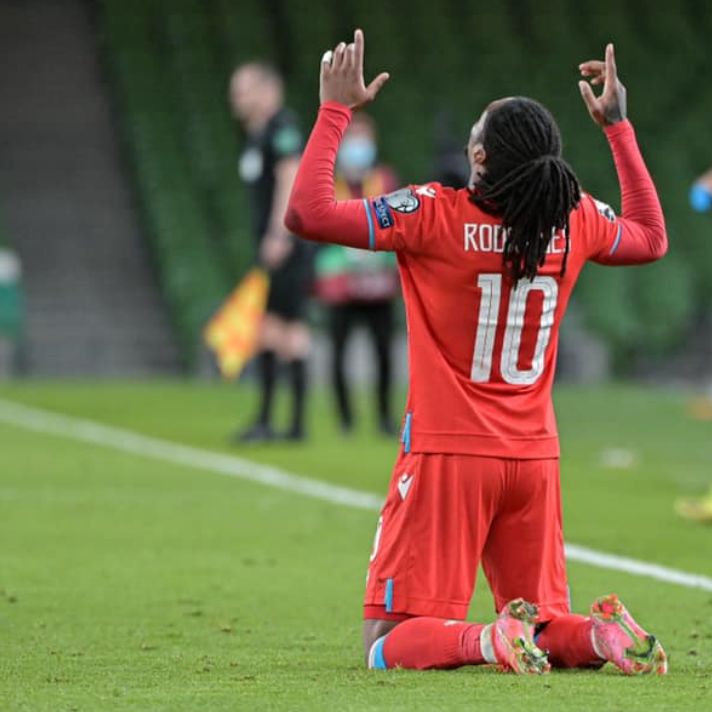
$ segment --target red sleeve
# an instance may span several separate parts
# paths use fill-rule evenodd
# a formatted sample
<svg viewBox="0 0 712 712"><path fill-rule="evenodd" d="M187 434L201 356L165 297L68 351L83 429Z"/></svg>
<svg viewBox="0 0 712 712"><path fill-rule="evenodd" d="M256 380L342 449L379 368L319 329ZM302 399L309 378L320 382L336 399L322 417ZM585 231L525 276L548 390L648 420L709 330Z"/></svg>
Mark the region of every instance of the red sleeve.
<svg viewBox="0 0 712 712"><path fill-rule="evenodd" d="M289 231L310 240L375 250L418 250L424 229L434 221L436 186L412 186L375 198L339 201L335 200L334 181L334 167L338 150L343 134L351 119L351 110L335 102L327 102L321 106L316 122L302 157L285 215L285 225Z"/></svg>
<svg viewBox="0 0 712 712"><path fill-rule="evenodd" d="M364 200L336 201L334 189L334 167L337 153L342 136L351 119L351 111L345 106L335 102L327 102L321 106L316 122L303 154L291 194L285 217L285 226L292 232L310 240L332 243L367 249L372 238L372 222L369 213L367 218L368 203Z"/></svg>
<svg viewBox="0 0 712 712"><path fill-rule="evenodd" d="M640 152L632 125L626 120L609 127L605 131L613 156L618 176L621 193L622 217L617 217L611 208L589 196L584 196L579 211L584 224L589 248L589 258L598 263L608 265L624 265L641 264L657 260L665 255L668 245L664 217L654 184Z"/></svg>

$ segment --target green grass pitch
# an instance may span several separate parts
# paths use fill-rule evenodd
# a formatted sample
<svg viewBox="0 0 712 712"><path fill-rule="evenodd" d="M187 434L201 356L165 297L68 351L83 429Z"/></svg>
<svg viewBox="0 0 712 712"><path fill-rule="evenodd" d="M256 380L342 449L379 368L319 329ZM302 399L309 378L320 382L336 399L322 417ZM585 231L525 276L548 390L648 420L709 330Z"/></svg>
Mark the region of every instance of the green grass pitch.
<svg viewBox="0 0 712 712"><path fill-rule="evenodd" d="M569 568L574 607L582 612L596 595L616 590L642 623L659 636L671 657L669 677L627 679L608 667L599 673L557 672L542 678L520 678L477 667L448 673L370 672L363 669L360 640L360 604L376 515L239 480L0 424L0 710L338 710L603 709L609 710L712 709L712 593L575 563ZM712 480L712 424L692 421L686 414L684 395L621 387L598 389L561 388L557 398L564 453L562 464L566 533L570 542L708 576L712 576L712 530L677 519L671 506L676 496L703 490ZM297 474L384 494L397 445L372 435L369 418L350 440L337 435L329 400L318 394L312 400L312 439L304 448L285 445L234 450L225 438L253 409L253 393L228 386L172 383L17 383L0 387L0 397L282 467ZM636 455L632 468L608 469L600 461L605 448L627 448ZM491 618L491 598L481 579L472 609L473 618Z"/></svg>

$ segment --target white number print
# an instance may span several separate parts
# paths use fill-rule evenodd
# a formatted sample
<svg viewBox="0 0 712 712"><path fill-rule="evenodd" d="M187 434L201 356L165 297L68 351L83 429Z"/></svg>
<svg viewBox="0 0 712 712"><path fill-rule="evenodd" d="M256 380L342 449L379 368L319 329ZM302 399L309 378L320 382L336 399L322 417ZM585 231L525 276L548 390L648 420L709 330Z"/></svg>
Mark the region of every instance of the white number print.
<svg viewBox="0 0 712 712"><path fill-rule="evenodd" d="M538 276L533 280L520 280L511 294L504 337L500 369L503 380L511 385L532 385L543 375L545 361L545 353L551 336L558 296L558 285L554 278ZM478 286L482 292L471 372L473 382L484 383L491 379L493 356L500 304L503 278L501 274L483 274L478 277ZM530 294L536 291L543 292L542 312L531 367L522 371L518 366L527 300Z"/></svg>
<svg viewBox="0 0 712 712"><path fill-rule="evenodd" d="M491 376L493 352L501 298L501 292L502 276L498 274L481 274L478 280L478 286L482 292L476 338L471 371L471 379L475 382L488 382Z"/></svg>

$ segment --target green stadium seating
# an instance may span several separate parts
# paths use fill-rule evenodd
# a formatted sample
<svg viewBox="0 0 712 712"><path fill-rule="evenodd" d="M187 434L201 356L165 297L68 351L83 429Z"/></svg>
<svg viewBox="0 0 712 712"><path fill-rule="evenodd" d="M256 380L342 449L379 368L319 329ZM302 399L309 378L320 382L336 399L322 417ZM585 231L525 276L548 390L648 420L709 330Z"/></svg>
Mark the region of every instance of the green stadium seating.
<svg viewBox="0 0 712 712"><path fill-rule="evenodd" d="M367 73L388 69L393 78L371 111L379 124L383 159L396 166L404 182L426 181L432 161L434 115L444 107L453 113L464 144L469 128L490 99L513 94L532 95L550 107L561 124L568 156L587 190L618 208L617 182L605 141L589 120L577 90L577 63L601 55L606 41L615 41L622 77L629 89L630 112L663 198L671 241L670 256L654 267L643 270L586 269L576 298L590 327L613 345L617 366L626 370L646 358L664 357L694 324L694 315L712 304L710 217L691 214L687 201L688 184L712 163L712 140L708 127L712 96L698 87L708 65L712 15L699 0L682 0L672 13L667 6L609 0L528 0L512 3L413 0L396 12L373 0L344 0L337 4L289 0L102 0L100 17L107 57L139 198L165 292L171 304L188 362L195 357L200 329L213 308L253 260L247 199L235 171L240 138L225 101L228 78L234 65L257 56L275 62L285 73L289 100L308 129L318 105L317 71L321 53L359 25L367 32Z"/></svg>

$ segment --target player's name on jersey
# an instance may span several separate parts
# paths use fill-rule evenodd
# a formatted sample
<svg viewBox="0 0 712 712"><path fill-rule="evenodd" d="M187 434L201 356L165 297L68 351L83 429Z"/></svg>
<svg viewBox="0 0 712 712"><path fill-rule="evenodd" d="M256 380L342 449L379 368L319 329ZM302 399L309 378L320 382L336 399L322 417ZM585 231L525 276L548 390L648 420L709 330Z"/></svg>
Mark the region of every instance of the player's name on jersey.
<svg viewBox="0 0 712 712"><path fill-rule="evenodd" d="M464 248L466 252L480 252L503 253L507 232L501 225L470 223L464 223ZM563 232L559 231L554 233L547 250L547 254L561 254L565 253L566 241Z"/></svg>

